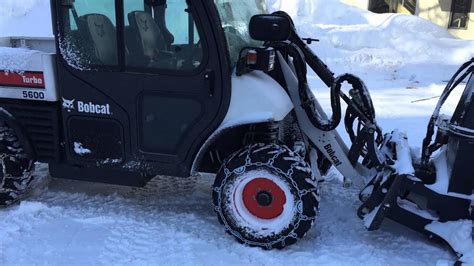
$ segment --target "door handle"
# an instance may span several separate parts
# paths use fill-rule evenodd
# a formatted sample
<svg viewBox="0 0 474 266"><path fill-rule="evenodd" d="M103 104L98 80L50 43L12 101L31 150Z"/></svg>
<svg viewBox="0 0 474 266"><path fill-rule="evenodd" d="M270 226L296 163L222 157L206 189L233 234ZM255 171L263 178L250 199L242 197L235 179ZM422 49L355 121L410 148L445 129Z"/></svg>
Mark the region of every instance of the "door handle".
<svg viewBox="0 0 474 266"><path fill-rule="evenodd" d="M214 86L215 80L215 74L213 70L208 69L208 70L205 71L204 76L205 81L205 85L208 89L209 91L209 95L211 98L214 94L215 90L215 84Z"/></svg>

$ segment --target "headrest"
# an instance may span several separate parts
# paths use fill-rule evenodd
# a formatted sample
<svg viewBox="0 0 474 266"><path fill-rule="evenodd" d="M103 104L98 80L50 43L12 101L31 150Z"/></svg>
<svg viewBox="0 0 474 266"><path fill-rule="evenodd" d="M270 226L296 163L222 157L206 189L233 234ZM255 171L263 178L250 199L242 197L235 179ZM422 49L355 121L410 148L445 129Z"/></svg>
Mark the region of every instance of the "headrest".
<svg viewBox="0 0 474 266"><path fill-rule="evenodd" d="M88 15L81 16L80 19L84 23L85 29L87 29L92 40L94 44L97 58L104 64L109 65L113 65L117 64L117 53L116 30L114 25L110 19L106 16L102 14L86 14Z"/></svg>

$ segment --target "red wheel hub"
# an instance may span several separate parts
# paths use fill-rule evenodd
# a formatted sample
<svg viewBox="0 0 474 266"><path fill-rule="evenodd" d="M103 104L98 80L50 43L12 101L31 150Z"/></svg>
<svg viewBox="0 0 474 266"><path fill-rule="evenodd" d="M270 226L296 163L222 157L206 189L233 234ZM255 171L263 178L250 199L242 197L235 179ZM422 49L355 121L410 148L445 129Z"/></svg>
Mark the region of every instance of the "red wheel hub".
<svg viewBox="0 0 474 266"><path fill-rule="evenodd" d="M272 219L278 217L283 211L284 204L286 203L286 197L284 192L276 183L271 180L266 178L261 177L252 180L245 185L242 196L244 204L250 213L261 219Z"/></svg>

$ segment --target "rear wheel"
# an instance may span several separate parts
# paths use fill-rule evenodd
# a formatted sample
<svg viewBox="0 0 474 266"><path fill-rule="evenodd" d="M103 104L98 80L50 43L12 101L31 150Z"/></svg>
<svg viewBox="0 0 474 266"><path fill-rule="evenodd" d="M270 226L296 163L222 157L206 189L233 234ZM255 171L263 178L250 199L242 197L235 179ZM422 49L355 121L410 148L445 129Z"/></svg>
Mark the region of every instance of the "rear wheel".
<svg viewBox="0 0 474 266"><path fill-rule="evenodd" d="M8 206L24 197L29 191L33 178L32 172L34 168L34 164L33 160L29 159L22 146L17 136L13 130L4 123L0 121L0 206Z"/></svg>
<svg viewBox="0 0 474 266"><path fill-rule="evenodd" d="M213 201L219 220L225 227L226 231L243 243L252 246L258 246L269 249L274 248L281 248L294 243L305 235L312 225L318 210L318 201L319 197L317 183L311 172L311 169L304 159L286 147L273 144L254 144L243 149L228 158L217 174L213 189Z"/></svg>

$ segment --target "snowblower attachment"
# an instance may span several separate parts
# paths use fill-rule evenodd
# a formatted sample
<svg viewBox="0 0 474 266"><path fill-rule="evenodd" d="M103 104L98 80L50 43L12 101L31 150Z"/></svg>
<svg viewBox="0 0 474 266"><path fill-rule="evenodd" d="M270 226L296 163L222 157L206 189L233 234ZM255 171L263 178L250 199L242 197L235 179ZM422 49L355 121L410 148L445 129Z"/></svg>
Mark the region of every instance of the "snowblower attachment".
<svg viewBox="0 0 474 266"><path fill-rule="evenodd" d="M396 152L400 149L394 146L391 140L392 136L388 134L382 148L389 159L384 171L379 172L361 193L362 204L358 211L359 217L363 219L368 230L375 230L380 227L384 218L388 218L426 235L433 239L444 240L458 255L462 255L474 248L472 244L472 223L474 214L472 210L474 183L473 165L474 139L474 57L461 67L447 85L429 122L427 133L423 143L421 160L412 166L410 161L401 162L401 155ZM439 114L442 106L452 91L464 80L469 77L468 81L459 103L451 118ZM400 170L401 167L412 168L413 172ZM436 127L437 132L434 142L431 141Z"/></svg>

